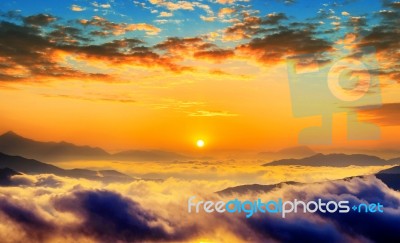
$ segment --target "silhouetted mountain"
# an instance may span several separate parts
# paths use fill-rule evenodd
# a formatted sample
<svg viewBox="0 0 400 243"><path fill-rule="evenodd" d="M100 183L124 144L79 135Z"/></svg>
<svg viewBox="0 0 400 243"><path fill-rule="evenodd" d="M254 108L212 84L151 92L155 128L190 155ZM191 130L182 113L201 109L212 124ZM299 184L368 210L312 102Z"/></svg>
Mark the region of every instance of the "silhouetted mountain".
<svg viewBox="0 0 400 243"><path fill-rule="evenodd" d="M400 166L396 166L379 172L378 173L374 175L383 182L390 188L396 190L400 191Z"/></svg>
<svg viewBox="0 0 400 243"><path fill-rule="evenodd" d="M173 160L188 159L188 157L175 153L156 150L145 151L141 150L127 150L129 151L125 151L114 154L112 156L113 159L122 160L129 160L148 161L154 161Z"/></svg>
<svg viewBox="0 0 400 243"><path fill-rule="evenodd" d="M25 138L11 131L0 135L0 152L13 155L16 155L48 162L71 160L96 159L103 159L109 157L108 153L102 149L88 146L79 146L65 142L41 142Z"/></svg>
<svg viewBox="0 0 400 243"><path fill-rule="evenodd" d="M188 159L188 157L176 153L156 150L145 151L139 150L130 150L121 152L114 154L110 154L101 148L86 146L80 146L65 142L42 142L29 139L10 131L0 135L0 152L7 154L20 156L34 159L46 162L52 162L74 160L116 160L139 161L162 161L171 160Z"/></svg>
<svg viewBox="0 0 400 243"><path fill-rule="evenodd" d="M310 148L306 146L296 146L298 147L293 147L287 148L274 152L261 152L260 151L259 156L265 159L273 159L292 158L302 158L311 156L316 154L317 153Z"/></svg>
<svg viewBox="0 0 400 243"><path fill-rule="evenodd" d="M119 172L111 170L105 170L95 171L83 169L79 169L65 170L60 168L53 165L48 164L32 159L27 159L23 157L19 156L13 156L2 153L0 153L0 168L9 168L13 170L27 174L51 174L75 178L83 178L91 180L96 180L106 182L128 182L133 180L133 178Z"/></svg>
<svg viewBox="0 0 400 243"><path fill-rule="evenodd" d="M375 156L372 156L360 154L353 154L349 155L345 154L326 154L328 155L320 154L316 154L316 155L309 157L301 159L285 159L279 160L264 164L263 166L289 165L314 166L325 166L340 167L344 167L352 165L361 166L368 166L391 165L395 161L388 161Z"/></svg>
<svg viewBox="0 0 400 243"><path fill-rule="evenodd" d="M4 168L0 169L0 186L8 186L12 184L11 179L12 176L17 175L21 175L21 173L15 171L9 168Z"/></svg>
<svg viewBox="0 0 400 243"><path fill-rule="evenodd" d="M400 158L392 158L394 159L390 159L387 161L391 164L400 164Z"/></svg>
<svg viewBox="0 0 400 243"><path fill-rule="evenodd" d="M395 166L393 167L392 167L388 169L383 170L378 172L377 174L399 174L400 176L400 166Z"/></svg>
<svg viewBox="0 0 400 243"><path fill-rule="evenodd" d="M216 193L220 195L229 196L235 193L237 194L256 193L266 193L275 189L281 188L282 186L287 185L292 185L301 184L301 183L290 181L286 182L284 182L276 184L266 185L255 184L249 185L243 185L234 187L230 187L220 191L216 192Z"/></svg>

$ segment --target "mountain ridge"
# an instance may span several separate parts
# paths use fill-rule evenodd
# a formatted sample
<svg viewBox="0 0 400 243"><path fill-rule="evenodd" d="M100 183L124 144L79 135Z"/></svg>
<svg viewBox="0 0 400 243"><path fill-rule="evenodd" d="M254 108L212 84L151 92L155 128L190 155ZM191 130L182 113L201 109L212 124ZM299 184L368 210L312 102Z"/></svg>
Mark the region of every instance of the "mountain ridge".
<svg viewBox="0 0 400 243"><path fill-rule="evenodd" d="M74 178L80 178L105 182L127 182L135 180L129 176L114 170L102 170L96 171L84 169L74 169L68 170L60 168L56 166L41 162L37 160L25 158L20 156L8 155L0 152L0 168L7 168L22 173L35 175L36 174L53 174L59 176L69 177Z"/></svg>
<svg viewBox="0 0 400 243"><path fill-rule="evenodd" d="M157 150L127 150L112 154L99 147L93 147L85 145L75 145L75 144L63 141L59 142L48 142L38 141L24 137L12 131L8 131L1 135L0 136L0 152L11 155L21 156L26 158L30 158L45 162L53 162L77 160L104 160L149 161L160 161L171 160L188 159L191 157L172 152Z"/></svg>
<svg viewBox="0 0 400 243"><path fill-rule="evenodd" d="M376 156L360 154L346 154L340 153L326 154L318 153L312 156L300 159L284 159L278 160L263 164L263 166L293 165L306 166L321 166L344 167L353 165L358 166L369 166L390 165L394 165L397 161L396 159L388 160L383 159Z"/></svg>
<svg viewBox="0 0 400 243"><path fill-rule="evenodd" d="M274 152L261 152L257 155L263 158L275 159L286 158L302 158L314 155L316 154L316 152L307 146L294 146L296 147L292 147L284 148Z"/></svg>

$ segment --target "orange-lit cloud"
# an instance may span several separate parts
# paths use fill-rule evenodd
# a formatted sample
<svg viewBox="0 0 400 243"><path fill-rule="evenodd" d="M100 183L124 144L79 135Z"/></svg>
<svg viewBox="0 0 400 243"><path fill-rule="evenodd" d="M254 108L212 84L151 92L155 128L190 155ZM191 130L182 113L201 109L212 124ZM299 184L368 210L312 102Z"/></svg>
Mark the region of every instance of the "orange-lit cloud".
<svg viewBox="0 0 400 243"><path fill-rule="evenodd" d="M221 8L218 13L218 16L221 17L226 16L224 15L229 15L235 12L235 9L231 8Z"/></svg>
<svg viewBox="0 0 400 243"><path fill-rule="evenodd" d="M372 122L378 124L382 126L399 126L400 124L400 103L389 103L387 104L383 104L382 107L376 109L370 110L366 107L360 107L361 109L360 113L361 115L361 119Z"/></svg>
<svg viewBox="0 0 400 243"><path fill-rule="evenodd" d="M80 12L85 10L86 9L78 5L74 4L72 5L71 6L71 10L76 12Z"/></svg>

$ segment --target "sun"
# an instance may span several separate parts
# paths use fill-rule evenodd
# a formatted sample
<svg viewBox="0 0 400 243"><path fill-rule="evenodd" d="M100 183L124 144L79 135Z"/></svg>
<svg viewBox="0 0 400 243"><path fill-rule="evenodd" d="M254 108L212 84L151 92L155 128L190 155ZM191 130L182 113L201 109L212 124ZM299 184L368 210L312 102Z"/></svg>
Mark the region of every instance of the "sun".
<svg viewBox="0 0 400 243"><path fill-rule="evenodd" d="M198 139L196 143L197 147L201 148L204 147L205 143L204 141L200 139L199 141Z"/></svg>

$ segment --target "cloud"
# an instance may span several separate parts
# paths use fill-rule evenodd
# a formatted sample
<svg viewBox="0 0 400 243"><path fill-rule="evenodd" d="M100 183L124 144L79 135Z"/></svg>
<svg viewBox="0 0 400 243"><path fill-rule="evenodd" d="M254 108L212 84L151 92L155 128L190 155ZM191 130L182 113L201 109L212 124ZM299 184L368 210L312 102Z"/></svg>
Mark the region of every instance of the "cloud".
<svg viewBox="0 0 400 243"><path fill-rule="evenodd" d="M276 1L282 2L287 5L291 5L296 3L298 1L296 0L278 0Z"/></svg>
<svg viewBox="0 0 400 243"><path fill-rule="evenodd" d="M261 24L270 25L275 25L279 24L282 20L286 20L288 19L286 15L287 14L281 13L271 13L267 15L266 18L261 21Z"/></svg>
<svg viewBox="0 0 400 243"><path fill-rule="evenodd" d="M10 241L25 241L29 239L44 242L68 242L78 239L88 241L119 241L123 242L142 241L160 242L173 241L195 241L199 239L206 239L220 240L228 238L232 241L273 242L289 242L310 241L322 239L329 242L346 242L351 241L362 242L400 240L396 229L400 219L400 194L389 188L374 176L366 176L332 181L299 185L286 185L267 193L252 193L228 196L220 196L212 192L228 187L233 182L206 180L202 181L169 179L162 182L148 181L137 181L127 184L112 183L106 186L89 181L66 178L57 178L65 182L54 187L47 187L42 184L28 187L0 187L0 219L7 224L0 227L0 237L10 235ZM223 200L227 201L236 197L242 200L260 198L265 201L278 198L289 200L297 199L305 201L316 200L320 198L324 201L335 200L348 200L351 204L380 202L384 204L384 213L367 214L351 212L347 214L302 213L290 214L283 220L280 215L257 213L247 220L244 214L221 214L187 213L187 195L195 195L200 199ZM13 234L14 230L19 230L19 234ZM179 163L179 167L187 164ZM196 164L209 163L205 161ZM44 176L36 174L37 178ZM193 165L192 161L188 165Z"/></svg>
<svg viewBox="0 0 400 243"><path fill-rule="evenodd" d="M359 16L351 16L349 19L347 24L350 26L355 27L353 28L358 28L363 27L367 25L367 21L365 17Z"/></svg>
<svg viewBox="0 0 400 243"><path fill-rule="evenodd" d="M124 23L117 23L111 22L107 20L104 18L97 16L95 16L90 20L83 19L79 21L79 23L85 26L94 26L99 27L102 32L105 33L115 35L122 35L130 31L135 31L139 30L144 31L149 35L154 35L158 34L161 30L158 28L152 25L145 23L128 24Z"/></svg>
<svg viewBox="0 0 400 243"><path fill-rule="evenodd" d="M294 55L316 53L327 51L331 49L331 44L323 39L318 39L314 37L312 32L305 30L284 30L277 33L269 35L265 35L263 38L258 38L252 39L249 43L241 45L236 48L238 52L240 52L246 56L254 56L260 63L276 64L280 62L289 55Z"/></svg>
<svg viewBox="0 0 400 243"><path fill-rule="evenodd" d="M245 18L244 18L243 22L235 23L234 25L229 27L224 30L224 34L223 39L225 41L234 41L251 38L253 34L255 34L261 21L261 19L257 17L247 17Z"/></svg>
<svg viewBox="0 0 400 243"><path fill-rule="evenodd" d="M236 10L232 8L221 8L218 13L219 18L220 17L224 17L225 15L229 15L235 12Z"/></svg>
<svg viewBox="0 0 400 243"><path fill-rule="evenodd" d="M56 18L49 15L40 14L21 18L26 25L21 25L5 21L0 22L0 53L2 64L0 68L0 80L12 82L18 81L31 82L45 82L61 78L66 78L86 80L100 80L109 82L115 80L107 73L91 73L86 70L79 70L73 65L65 60L69 59L88 63L109 63L115 67L119 65L127 65L145 67L158 67L175 72L191 70L191 68L177 65L174 60L167 56L162 56L152 51L151 47L146 47L144 42L139 40L126 38L108 41L101 44L93 44L93 36L114 36L130 31L144 31L149 35L154 35L161 31L157 27L143 23L130 24L122 23L114 23L100 17L96 16L89 20L80 20L80 26L62 25L56 22ZM91 32L85 31L90 26ZM43 26L47 26L44 32ZM99 28L97 30L91 27Z"/></svg>
<svg viewBox="0 0 400 243"><path fill-rule="evenodd" d="M111 8L111 5L108 3L102 4L95 2L92 3L92 4L94 7L106 9Z"/></svg>
<svg viewBox="0 0 400 243"><path fill-rule="evenodd" d="M53 30L48 33L48 38L50 43L65 44L78 44L81 42L89 42L90 38L84 36L82 30L74 27L68 26L56 25Z"/></svg>
<svg viewBox="0 0 400 243"><path fill-rule="evenodd" d="M341 12L342 16L348 16L351 14L349 12L343 11Z"/></svg>
<svg viewBox="0 0 400 243"><path fill-rule="evenodd" d="M222 4L232 4L236 1L234 0L216 0L217 3Z"/></svg>
<svg viewBox="0 0 400 243"><path fill-rule="evenodd" d="M336 213L330 214L319 213L309 214L299 213L290 215L284 219L270 215L262 215L250 218L247 225L256 232L266 238L272 239L281 242L306 242L321 239L329 239L329 242L346 242L351 241L372 242L388 241L393 240L397 241L399 237L395 229L400 219L400 214L398 207L400 202L398 193L390 190L379 180L372 176L368 177L320 183L304 186L290 186L274 192L269 197L283 196L287 200L292 200L296 198L303 201L318 200L320 197L323 201L338 200L349 200L351 205L362 203L375 203L379 202L384 205L384 213L360 213L351 211L347 214L342 214Z"/></svg>
<svg viewBox="0 0 400 243"><path fill-rule="evenodd" d="M380 68L379 73L383 81L389 80L390 81L394 81L400 84L400 67L398 64L400 60L400 53L397 51L400 47L400 42L398 41L400 37L400 28L397 21L400 17L400 8L396 8L395 5L389 4L388 5L391 9L382 10L376 13L376 17L380 19L380 23L369 31L362 31L363 36L362 40L358 43L358 47L372 47L376 49L376 56L378 60ZM362 27L366 25L366 18L361 18L358 24Z"/></svg>
<svg viewBox="0 0 400 243"><path fill-rule="evenodd" d="M149 162L136 164L133 168L131 162L125 165L129 173L149 174L162 175L168 179L161 181L146 181L140 180L126 184L112 183L105 185L99 182L46 175L21 175L32 183L10 187L0 187L0 195L8 200L12 200L12 204L30 211L43 221L51 224L54 230L41 236L51 242L70 242L77 239L89 242L125 240L136 236L131 241L174 241L196 241L203 239L240 241L264 242L268 239L272 241L283 241L283 236L276 236L265 230L261 232L257 227L250 224L243 214L187 214L187 203L188 195L195 195L200 199L227 200L233 199L235 195L231 197L221 197L213 193L227 187L255 182L269 184L289 178L302 181L319 181L328 178L341 178L345 176L361 174L369 174L381 169L381 167L351 167L343 169L332 168L286 167L266 169L260 166L261 161L242 161L237 159L224 161L177 161L169 164ZM385 207L396 208L398 195L377 180L372 177L367 179L338 181L283 187L270 193L238 195L238 198L251 199L262 198L266 200L281 197L289 200L293 198L308 199L320 196L326 198L337 195L350 196L354 195L367 201L380 200L388 203ZM298 214L284 220L272 215L255 214L254 221L269 222L268 229L278 224L286 224L281 227L295 234L296 226L293 222L299 221L325 225L324 228L332 228L341 233L335 224L331 224L326 215L308 214ZM6 227L0 226L0 238L21 227L17 221L7 222ZM139 234L132 236L123 229L127 227L143 227L149 235ZM185 107L197 107L197 102L184 102L179 105ZM88 161L86 166L108 166L95 160L92 164ZM16 236L21 237L17 241L24 241L26 237L22 229ZM102 229L96 222L93 217L104 223ZM133 222L138 222L139 226L129 226ZM160 235L151 234L160 231ZM111 161L109 166L116 166ZM312 232L305 229L308 235ZM109 208L103 210L106 204ZM109 240L115 235L115 240ZM171 101L171 105L178 103ZM56 181L63 183L52 183Z"/></svg>
<svg viewBox="0 0 400 243"><path fill-rule="evenodd" d="M200 15L200 18L204 21L209 22L213 22L217 19L216 18L215 16L206 16Z"/></svg>
<svg viewBox="0 0 400 243"><path fill-rule="evenodd" d="M71 10L76 12L80 12L85 10L86 9L78 5L74 4L70 6L72 7L70 8Z"/></svg>
<svg viewBox="0 0 400 243"><path fill-rule="evenodd" d="M171 11L180 10L180 9L185 10L194 10L194 5L192 2L186 1L180 1L174 2L166 0L149 0L150 3L154 5L162 6L166 8Z"/></svg>
<svg viewBox="0 0 400 243"><path fill-rule="evenodd" d="M186 57L197 50L203 50L205 46L204 45L206 44L202 38L198 37L179 38L177 37L169 37L164 41L155 45L154 48L165 51L169 54L181 59L185 57L186 55Z"/></svg>
<svg viewBox="0 0 400 243"><path fill-rule="evenodd" d="M57 19L53 16L48 14L36 14L38 15L33 15L23 18L23 22L26 24L36 26L45 26L55 21Z"/></svg>
<svg viewBox="0 0 400 243"><path fill-rule="evenodd" d="M383 104L380 108L374 109L368 109L368 107L360 107L356 109L360 114L361 119L372 122L378 124L382 126L400 126L400 103L385 103L387 104Z"/></svg>
<svg viewBox="0 0 400 243"><path fill-rule="evenodd" d="M239 115L237 114L232 113L225 111L214 111L200 110L198 111L192 112L188 115L190 116L199 117L234 117Z"/></svg>
<svg viewBox="0 0 400 243"><path fill-rule="evenodd" d="M136 103L137 101L131 98L127 95L120 96L108 95L92 95L80 96L76 95L60 94L53 95L47 94L43 94L44 97L51 98L61 98L74 99L88 101L96 102L99 101L111 102L128 103ZM125 97L123 98L120 97Z"/></svg>
<svg viewBox="0 0 400 243"><path fill-rule="evenodd" d="M69 196L55 199L54 204L56 209L62 212L69 212L81 219L81 223L75 226L77 232L82 229L82 233L92 237L100 241L124 241L122 242L165 240L179 239L181 236L170 233L163 227L171 225L171 223L145 210L136 202L117 193L104 190L96 190L94 191L78 191Z"/></svg>
<svg viewBox="0 0 400 243"><path fill-rule="evenodd" d="M214 50L210 50L200 51L194 53L194 57L200 59L207 59L215 61L221 61L230 58L234 56L234 51L230 50L227 50L218 49Z"/></svg>
<svg viewBox="0 0 400 243"><path fill-rule="evenodd" d="M55 229L52 223L46 220L40 215L26 205L22 205L18 202L0 195L0 214L3 219L9 220L18 226L23 233L21 235L26 237L26 239L37 241L42 241L42 242L48 238L50 238ZM2 239L6 240L5 238Z"/></svg>
<svg viewBox="0 0 400 243"><path fill-rule="evenodd" d="M172 17L173 15L173 13L165 12L163 10L163 13L162 11L158 17Z"/></svg>
<svg viewBox="0 0 400 243"><path fill-rule="evenodd" d="M257 35L261 33L271 31L270 26L277 26L281 24L281 21L289 19L284 13L270 13L263 17L254 16L244 11L242 14L243 19L229 27L224 30L224 34L223 41L236 41L244 39L250 39Z"/></svg>
<svg viewBox="0 0 400 243"><path fill-rule="evenodd" d="M55 51L56 47L54 43L48 38L41 35L39 30L35 27L25 26L20 26L7 22L0 22L0 56L8 58L3 60L3 63L0 67L2 71L1 79L4 81L32 80L36 77L95 77L99 74L86 73L58 64L58 58ZM32 23L39 24L43 24L47 23L43 19L39 20L28 20Z"/></svg>

